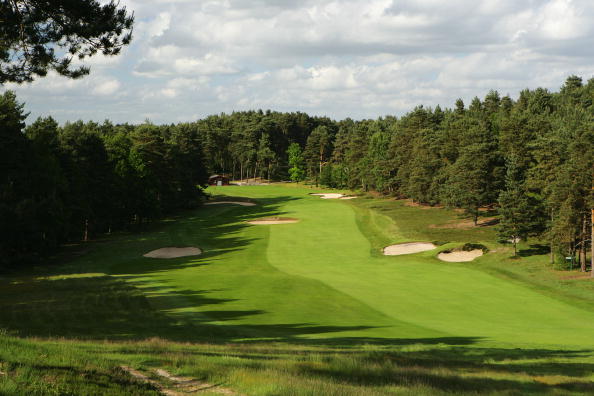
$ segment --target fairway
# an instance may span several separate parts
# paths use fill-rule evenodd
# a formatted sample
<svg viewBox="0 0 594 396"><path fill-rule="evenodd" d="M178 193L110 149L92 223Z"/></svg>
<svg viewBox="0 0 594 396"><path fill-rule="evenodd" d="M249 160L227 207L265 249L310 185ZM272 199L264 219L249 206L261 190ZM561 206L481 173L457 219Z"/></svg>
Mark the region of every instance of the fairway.
<svg viewBox="0 0 594 396"><path fill-rule="evenodd" d="M528 286L506 280L481 270L484 263L503 259L505 254L491 253L465 264L442 262L436 258L439 251L456 244L447 244L426 252L392 257L382 256L379 241L383 238L392 242L407 242L407 235L399 231L399 223L377 212L370 216L370 211L361 207L362 200L343 201L310 196L311 189L279 186L232 186L209 189L212 194L249 198L258 205L250 207L227 204L206 206L139 239L115 240L64 266L62 271L112 275L111 279L122 279L143 291L149 298L150 304L175 321L179 331L194 340L203 337L236 341L259 340L348 343L359 342L387 343L418 339L491 345L526 346L589 346L594 329L594 313L539 292ZM168 246L196 246L204 250L201 256L170 259L154 259L141 257L146 252ZM286 216L297 219L298 223L254 226L247 221L269 216ZM203 334L200 325L216 326L216 333ZM69 335L77 331L57 322ZM192 330L184 328L183 323L198 325Z"/></svg>
<svg viewBox="0 0 594 396"><path fill-rule="evenodd" d="M245 187L232 190L232 194L254 198L282 196L291 191L292 197L278 205L279 211L301 219L298 224L271 227L267 230L245 228L241 238L258 241L235 254L250 259L236 267L236 271L253 271L259 265L262 273L254 274L248 285L236 285L230 290L212 294L220 298L245 296L238 301L225 304L218 309L265 311L256 318L241 318L235 324L271 324L279 323L308 328L336 326L345 328L324 334L304 331L303 337L362 337L403 338L458 337L503 343L589 345L594 329L594 314L542 295L528 288L505 281L468 266L452 265L438 261L434 252L397 257L381 257L358 227L356 207L348 203L311 197L303 190L278 187ZM202 267L193 277L188 273L182 287L189 288L192 282L205 285L198 278L214 276L221 270L220 263L210 268ZM259 279L265 275L283 277L283 285L272 286ZM227 278L212 280L223 287ZM215 193L227 193L228 189L215 189ZM368 327L368 329L347 330L351 327ZM405 235L394 235L394 239L404 239Z"/></svg>

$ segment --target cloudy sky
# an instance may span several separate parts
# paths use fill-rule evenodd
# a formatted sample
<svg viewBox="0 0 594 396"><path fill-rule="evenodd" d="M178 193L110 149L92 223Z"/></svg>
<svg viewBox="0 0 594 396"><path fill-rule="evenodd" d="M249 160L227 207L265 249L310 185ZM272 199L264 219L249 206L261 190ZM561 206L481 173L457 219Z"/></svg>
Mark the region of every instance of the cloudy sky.
<svg viewBox="0 0 594 396"><path fill-rule="evenodd" d="M516 97L520 89L542 87L557 90L569 74L578 74L586 80L594 76L594 3L590 0L354 0L335 1L315 0L231 0L209 1L187 0L122 0L121 4L134 11L136 19L133 42L119 57L105 58L94 57L86 63L92 67L91 75L81 80L70 80L52 75L28 85L4 87L15 90L30 112L29 123L39 115L51 115L60 121L81 119L101 121L108 118L116 122L140 122L147 119L157 123L195 120L209 114L251 109L269 109L281 111L299 111L336 118L375 118L386 114L401 115L417 105L452 107L456 98L463 98L467 104L473 96L483 97L491 89Z"/></svg>

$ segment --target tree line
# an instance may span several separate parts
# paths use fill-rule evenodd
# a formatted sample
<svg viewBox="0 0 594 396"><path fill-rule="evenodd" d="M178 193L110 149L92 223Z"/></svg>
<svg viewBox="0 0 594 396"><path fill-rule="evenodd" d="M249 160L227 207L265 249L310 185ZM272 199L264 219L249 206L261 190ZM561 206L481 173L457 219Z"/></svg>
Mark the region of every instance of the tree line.
<svg viewBox="0 0 594 396"><path fill-rule="evenodd" d="M577 76L570 76L557 93L541 88L521 91L516 100L491 90L484 99L474 98L468 106L460 99L450 108L419 106L401 117L388 116L372 120L334 120L298 112L250 111L213 115L194 122L174 125L118 125L75 122L60 127L51 118L39 119L25 129L23 108L11 92L3 95L1 112L3 133L9 134L2 158L16 176L3 179L2 216L9 214L19 221L19 233L7 229L15 239L2 241L5 247L16 246L21 253L46 244L54 246L68 239L84 238L86 233L104 232L153 218L197 204L208 174L223 173L235 179L263 178L277 180L305 181L329 187L369 191L410 199L423 204L462 208L477 223L481 208L489 207L500 212L499 234L502 240L516 241L536 236L549 242L553 253L576 256L584 271L586 267L586 252L590 244L590 208L594 205L591 191L594 166L594 79L585 82Z"/></svg>
<svg viewBox="0 0 594 396"><path fill-rule="evenodd" d="M199 204L207 178L200 138L194 124L159 126L148 123L140 125L114 125L107 121L102 124L78 121L60 126L51 117L41 118L25 127L24 120L27 115L13 93L9 91L0 96L0 169L0 267L18 263L30 263L50 254L64 242L87 240L97 235L140 224L184 208L191 208Z"/></svg>

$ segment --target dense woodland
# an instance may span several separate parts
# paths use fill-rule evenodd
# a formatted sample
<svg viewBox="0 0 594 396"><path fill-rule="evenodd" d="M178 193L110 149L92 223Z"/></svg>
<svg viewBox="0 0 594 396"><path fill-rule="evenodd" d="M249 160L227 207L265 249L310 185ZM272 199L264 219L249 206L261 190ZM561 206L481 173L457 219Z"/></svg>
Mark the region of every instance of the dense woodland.
<svg viewBox="0 0 594 396"><path fill-rule="evenodd" d="M537 237L550 243L553 252L575 256L585 271L587 263L586 254L590 247L590 209L594 204L591 191L594 166L594 78L585 83L578 77L570 76L556 94L542 88L521 91L516 101L491 90L483 100L475 97L468 106L458 99L452 109L418 107L399 118L390 116L373 120L336 120L299 113L253 111L214 115L195 122L160 126L148 122L138 125L85 122L58 124L50 117L39 119L25 127L26 110L10 90L0 97L1 169L0 189L1 264L32 262L54 251L62 243L89 239L99 234L131 227L201 203L209 173L225 173L236 179L262 178L280 180L305 181L329 187L369 191L411 199L419 203L461 208L476 222L481 208L488 207L500 213L499 233L502 241Z"/></svg>

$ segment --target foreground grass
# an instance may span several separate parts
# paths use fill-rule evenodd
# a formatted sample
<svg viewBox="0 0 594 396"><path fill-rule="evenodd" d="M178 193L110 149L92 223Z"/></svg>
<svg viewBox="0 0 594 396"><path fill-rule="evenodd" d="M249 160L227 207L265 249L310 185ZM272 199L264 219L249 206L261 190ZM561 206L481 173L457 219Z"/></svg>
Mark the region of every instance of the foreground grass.
<svg viewBox="0 0 594 396"><path fill-rule="evenodd" d="M442 344L429 345L424 343L388 347L364 346L347 348L277 344L183 344L156 339L140 342L77 342L64 340L44 341L1 337L0 342L1 371L0 390L5 394L79 395L83 394L142 395L158 394L157 387L133 379L121 369L120 365L131 365L152 378L159 379L154 373L157 368L212 384L211 393L205 392L200 394L217 394L219 388L250 395L288 394L293 395L376 395L393 394L416 395L451 394L591 394L594 390L592 379L593 361L586 351L519 350L472 348Z"/></svg>
<svg viewBox="0 0 594 396"><path fill-rule="evenodd" d="M0 339L0 394L157 394L156 386L139 382L118 368L123 365L135 367L154 378L156 367L213 384L213 395L223 386L243 394L518 394L594 394L591 336L594 332L593 282L565 278L546 266L546 258L539 249L523 245L524 258L511 261L509 248L494 243L493 228L441 228L459 220L452 210L411 208L401 201L362 198L351 201L324 200L306 195L312 190L300 188L245 186L213 189L216 195L232 195L259 203L253 207L222 205L202 208L141 233L117 235L71 251L72 257L53 266L0 278L0 328L7 329ZM484 243L492 252L470 264L446 264L435 259L436 252L468 242ZM382 257L381 248L389 243L424 240L441 244L436 251L397 257ZM147 251L166 246L200 246L206 252L200 257L155 261L141 256ZM272 226L249 226L244 221L267 216L297 217L300 223Z"/></svg>

